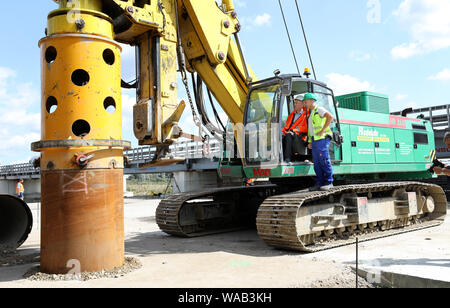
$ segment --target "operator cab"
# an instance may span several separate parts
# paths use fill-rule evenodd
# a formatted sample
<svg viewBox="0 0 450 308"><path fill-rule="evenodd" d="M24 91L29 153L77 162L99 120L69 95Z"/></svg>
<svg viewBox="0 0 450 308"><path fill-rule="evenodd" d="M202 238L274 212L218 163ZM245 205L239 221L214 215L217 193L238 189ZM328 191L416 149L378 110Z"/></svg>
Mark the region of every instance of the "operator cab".
<svg viewBox="0 0 450 308"><path fill-rule="evenodd" d="M273 166L283 164L285 155L282 142L282 130L285 126L289 115L294 111L294 97L301 94L314 93L317 98L316 104L328 110L333 116L335 120L330 127L338 136L340 131L336 104L334 98L333 91L327 87L324 83L314 80L302 78L300 75L280 75L268 79L256 82L251 84L244 115L244 124L245 142L244 146L245 160L245 165L256 166ZM293 162L294 165L310 164L312 162L305 162L304 157ZM332 158L335 157L333 144L330 154Z"/></svg>

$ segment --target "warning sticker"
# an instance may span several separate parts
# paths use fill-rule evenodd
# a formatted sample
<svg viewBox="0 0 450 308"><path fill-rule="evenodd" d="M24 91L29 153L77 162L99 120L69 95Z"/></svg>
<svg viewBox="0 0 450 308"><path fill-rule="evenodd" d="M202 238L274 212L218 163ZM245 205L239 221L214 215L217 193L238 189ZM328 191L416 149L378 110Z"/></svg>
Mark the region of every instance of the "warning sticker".
<svg viewBox="0 0 450 308"><path fill-rule="evenodd" d="M386 137L376 137L362 136L358 136L357 139L357 141L363 141L380 142L386 142L386 143L390 142L390 139Z"/></svg>
<svg viewBox="0 0 450 308"><path fill-rule="evenodd" d="M293 175L294 173L294 167L283 167L283 171L282 174L285 175Z"/></svg>

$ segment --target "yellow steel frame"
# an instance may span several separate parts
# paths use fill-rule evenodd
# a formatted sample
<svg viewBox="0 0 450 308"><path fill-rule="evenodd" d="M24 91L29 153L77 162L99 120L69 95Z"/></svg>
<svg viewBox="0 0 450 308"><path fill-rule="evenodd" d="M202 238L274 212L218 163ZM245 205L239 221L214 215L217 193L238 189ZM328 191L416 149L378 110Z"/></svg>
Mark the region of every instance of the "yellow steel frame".
<svg viewBox="0 0 450 308"><path fill-rule="evenodd" d="M242 123L246 99L248 92L248 83L243 60L236 44L232 37L239 29L240 25L234 10L233 0L223 0L220 8L214 0L177 0L178 8L174 8L175 0L159 0L144 2L137 7L134 0L113 0L109 2L81 0L76 8L86 21L86 27L76 32L88 34L93 33L107 37L112 37L117 41L139 47L139 85L136 117L142 116L142 112L152 114L152 118L147 121L135 120L134 130L141 144L161 145L172 143L178 136L179 129L175 129L185 106L184 102L178 102L177 85L177 25L180 30L180 38L189 70L197 72L201 77L223 109L233 123ZM65 24L61 13L73 9L73 2L61 0L59 10L53 11L54 16L49 23L49 33L70 32L76 31L73 24ZM102 3L114 3L115 9L119 8L130 24L124 32L112 33L111 24ZM250 71L251 79L256 80L254 74ZM157 38L158 44L154 44Z"/></svg>
<svg viewBox="0 0 450 308"><path fill-rule="evenodd" d="M173 128L177 123L185 104L177 105L176 72L177 56L176 52L177 32L177 18L179 22L181 40L189 69L199 74L233 123L241 123L243 119L243 113L248 92L248 81L246 77L244 63L237 46L232 37L239 29L239 21L234 11L234 5L232 0L223 1L223 9L219 8L214 0L178 0L178 19L175 13L174 0L151 1L141 7L133 6L133 1L113 0L122 9L132 25L126 32L116 34L115 39L124 42L140 46L140 94L138 104L152 104L154 128L142 127L142 122L137 125L142 130L152 131L152 135L141 141L140 144L156 144L171 143L176 136ZM156 36L160 36L160 63L152 63L152 53L157 52L152 49L151 41ZM155 66L160 66L160 79L161 83L159 93L155 92L153 71ZM256 80L255 75L251 73L252 80ZM142 132L137 134L141 136Z"/></svg>

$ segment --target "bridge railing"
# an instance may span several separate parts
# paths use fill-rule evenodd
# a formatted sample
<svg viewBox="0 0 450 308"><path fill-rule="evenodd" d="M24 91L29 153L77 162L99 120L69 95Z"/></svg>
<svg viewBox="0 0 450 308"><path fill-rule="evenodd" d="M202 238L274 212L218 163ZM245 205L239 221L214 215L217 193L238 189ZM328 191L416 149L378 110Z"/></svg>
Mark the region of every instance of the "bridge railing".
<svg viewBox="0 0 450 308"><path fill-rule="evenodd" d="M24 176L28 175L39 174L40 173L40 169L33 166L33 164L29 163L24 163L22 164L8 165L4 166L0 166L0 176Z"/></svg>
<svg viewBox="0 0 450 308"><path fill-rule="evenodd" d="M213 141L204 143L195 141L180 142L170 146L171 155L174 157L179 157L187 159L216 158L220 157L221 153L221 143L215 140ZM152 146L144 146L124 151L124 155L127 157L130 164L135 165L147 163L152 161L156 152L156 147ZM36 175L40 173L40 168L34 168L33 163L25 163L20 164L0 166L0 176L5 177L15 177Z"/></svg>
<svg viewBox="0 0 450 308"><path fill-rule="evenodd" d="M217 141L213 141L204 143L196 141L188 141L184 142L176 143L169 147L171 156L176 157L180 157L188 159L199 158L208 158L219 157L221 153L221 143ZM142 147L136 148L125 151L124 150L124 154L128 159L131 164L141 163L146 162L152 161L156 153L156 147L152 146L144 146Z"/></svg>
<svg viewBox="0 0 450 308"><path fill-rule="evenodd" d="M450 126L450 105L446 104L448 105L443 105L426 107L413 109L406 109L404 112L409 116L416 116L419 114L420 118L430 121L433 129L438 130L448 129ZM391 115L402 115L402 111L398 111L396 112L392 112Z"/></svg>

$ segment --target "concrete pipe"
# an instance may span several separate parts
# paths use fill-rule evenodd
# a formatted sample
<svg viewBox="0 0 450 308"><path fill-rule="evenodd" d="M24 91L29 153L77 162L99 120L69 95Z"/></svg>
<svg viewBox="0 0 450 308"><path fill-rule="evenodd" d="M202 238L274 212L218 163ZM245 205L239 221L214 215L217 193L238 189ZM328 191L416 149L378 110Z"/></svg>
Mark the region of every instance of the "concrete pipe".
<svg viewBox="0 0 450 308"><path fill-rule="evenodd" d="M0 250L13 250L19 247L24 243L32 229L33 221L31 210L25 202L14 196L0 194Z"/></svg>

